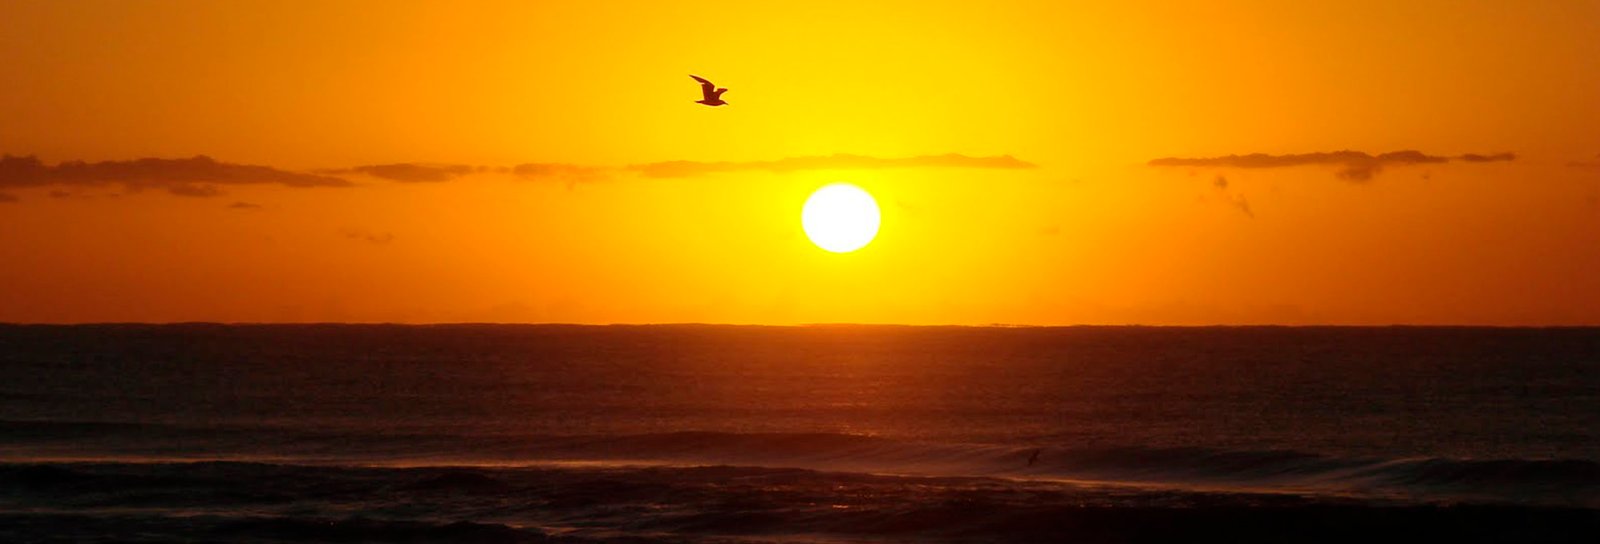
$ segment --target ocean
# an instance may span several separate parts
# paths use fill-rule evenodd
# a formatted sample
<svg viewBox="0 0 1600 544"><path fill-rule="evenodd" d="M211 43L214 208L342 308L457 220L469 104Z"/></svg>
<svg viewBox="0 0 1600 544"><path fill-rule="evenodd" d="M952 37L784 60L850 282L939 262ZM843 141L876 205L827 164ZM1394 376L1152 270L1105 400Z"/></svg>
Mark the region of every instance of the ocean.
<svg viewBox="0 0 1600 544"><path fill-rule="evenodd" d="M0 325L0 542L1330 542L1377 538L1441 542L1594 542L1600 539L1600 328L1270 327L985 327L817 326L317 325L119 324L70 326Z"/></svg>

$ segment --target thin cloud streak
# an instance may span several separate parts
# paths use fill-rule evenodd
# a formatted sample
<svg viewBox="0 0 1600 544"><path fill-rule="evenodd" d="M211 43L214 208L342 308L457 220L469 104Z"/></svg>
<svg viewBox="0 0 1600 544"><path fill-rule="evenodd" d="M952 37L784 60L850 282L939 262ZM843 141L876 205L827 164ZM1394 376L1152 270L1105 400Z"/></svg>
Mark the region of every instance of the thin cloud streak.
<svg viewBox="0 0 1600 544"><path fill-rule="evenodd" d="M1477 163L1513 161L1517 157L1512 153L1502 153L1487 155L1469 153L1455 157L1429 155L1413 150L1398 151L1373 155L1360 151L1342 150L1343 151L1277 155L1258 153L1202 158L1184 158L1170 157L1151 160L1148 164L1152 166L1178 166L1244 168L1277 168L1316 165L1330 165L1340 167L1336 174L1339 178L1358 182L1370 180L1387 166L1394 165L1434 164L1455 161Z"/></svg>
<svg viewBox="0 0 1600 544"><path fill-rule="evenodd" d="M203 155L184 159L144 158L126 161L108 161L96 162L70 161L48 166L34 156L0 156L0 188L28 188L54 186L92 186L121 183L130 190L161 189L183 196L211 196L205 186L226 185L266 184L300 188L319 187L343 187L352 185L348 180L330 176L292 172L265 166L224 163Z"/></svg>
<svg viewBox="0 0 1600 544"><path fill-rule="evenodd" d="M559 163L525 163L511 167L510 172L515 176L529 180L552 180L570 182L591 182L609 179L608 169L601 167Z"/></svg>
<svg viewBox="0 0 1600 544"><path fill-rule="evenodd" d="M1514 153L1503 153L1488 155L1484 155L1471 153L1467 153L1456 158L1464 162L1493 162L1514 161L1516 157Z"/></svg>
<svg viewBox="0 0 1600 544"><path fill-rule="evenodd" d="M747 171L764 171L778 173L818 170L855 170L901 168L968 168L991 169L1032 169L1038 166L1008 155L984 157L974 157L953 153L942 155L929 155L905 158L882 158L850 154L792 157L769 161L728 162L671 161L634 165L627 168L650 178L690 177L717 173Z"/></svg>
<svg viewBox="0 0 1600 544"><path fill-rule="evenodd" d="M351 168L322 170L318 172L334 175L348 175L361 174L392 181L410 183L444 182L482 170L470 165L452 164L393 163L387 164L356 166Z"/></svg>
<svg viewBox="0 0 1600 544"><path fill-rule="evenodd" d="M77 196L77 190L121 184L129 193L152 189L183 197L208 198L227 195L226 186L251 185L276 185L298 188L356 186L346 177L359 176L401 183L433 183L448 182L476 174L502 174L532 181L556 181L568 184L609 181L624 173L650 178L686 178L726 172L759 171L778 173L819 170L855 170L904 168L1035 169L1038 165L1007 155L976 157L953 153L899 158L884 158L850 154L790 157L767 161L670 161L631 165L622 168L565 163L525 163L512 166L483 166L400 162L298 172L267 166L225 163L203 155L180 159L145 158L123 161L67 161L49 166L33 156L0 155L0 189L51 188L50 196L58 198ZM0 192L0 202L19 202L18 196Z"/></svg>
<svg viewBox="0 0 1600 544"><path fill-rule="evenodd" d="M174 195L179 196L202 198L206 198L220 196L224 194L222 190L213 185L203 184L191 184L185 183L167 187L167 192Z"/></svg>
<svg viewBox="0 0 1600 544"><path fill-rule="evenodd" d="M1581 168L1600 168L1600 154L1597 154L1593 160L1583 161L1572 161L1567 163L1567 166Z"/></svg>
<svg viewBox="0 0 1600 544"><path fill-rule="evenodd" d="M359 241L377 245L386 245L392 242L395 238L392 233L384 232L377 232L356 228L341 229L340 234L347 239Z"/></svg>
<svg viewBox="0 0 1600 544"><path fill-rule="evenodd" d="M367 165L341 169L325 169L318 172L333 175L363 175L386 180L407 183L443 182L474 174L509 174L529 180L549 180L590 182L609 179L608 168L562 163L525 163L510 167L497 167L456 164L393 163L391 164Z"/></svg>

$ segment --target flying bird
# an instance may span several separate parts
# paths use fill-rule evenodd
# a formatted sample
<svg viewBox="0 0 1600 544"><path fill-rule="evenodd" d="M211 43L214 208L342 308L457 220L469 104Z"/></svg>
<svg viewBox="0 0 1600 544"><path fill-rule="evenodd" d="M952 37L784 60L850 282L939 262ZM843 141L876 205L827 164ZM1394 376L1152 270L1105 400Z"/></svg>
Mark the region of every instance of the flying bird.
<svg viewBox="0 0 1600 544"><path fill-rule="evenodd" d="M728 103L721 99L721 95L729 89L723 88L718 88L711 82L698 76L692 75L690 77L699 82L702 88L703 98L695 102L709 106L718 106L725 105Z"/></svg>

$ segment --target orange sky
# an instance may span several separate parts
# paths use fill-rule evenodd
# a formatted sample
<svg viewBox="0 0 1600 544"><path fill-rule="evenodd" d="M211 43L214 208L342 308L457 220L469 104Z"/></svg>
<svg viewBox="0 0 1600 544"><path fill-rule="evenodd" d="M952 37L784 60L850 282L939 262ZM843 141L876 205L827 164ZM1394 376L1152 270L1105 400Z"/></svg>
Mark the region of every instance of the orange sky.
<svg viewBox="0 0 1600 544"><path fill-rule="evenodd" d="M1600 324L1600 32L1600 2L1208 2L1090 3L1046 2L524 2L453 4L396 2L21 2L5 2L0 30L0 180L0 321L392 321L1067 324ZM845 180L869 190L884 208L879 238L856 253L825 253L800 232L799 208L812 189ZM692 72L729 88L726 108L701 107Z"/></svg>

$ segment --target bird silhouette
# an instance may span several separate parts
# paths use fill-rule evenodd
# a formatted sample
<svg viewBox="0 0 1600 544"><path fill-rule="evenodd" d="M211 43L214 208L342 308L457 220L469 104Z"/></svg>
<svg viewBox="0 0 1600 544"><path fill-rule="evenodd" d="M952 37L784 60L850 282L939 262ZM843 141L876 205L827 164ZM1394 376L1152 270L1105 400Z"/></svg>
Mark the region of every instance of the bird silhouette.
<svg viewBox="0 0 1600 544"><path fill-rule="evenodd" d="M692 75L690 77L699 82L702 88L703 98L695 102L709 106L718 106L725 105L728 103L721 99L721 95L729 89L723 88L718 88L711 82L698 76Z"/></svg>

